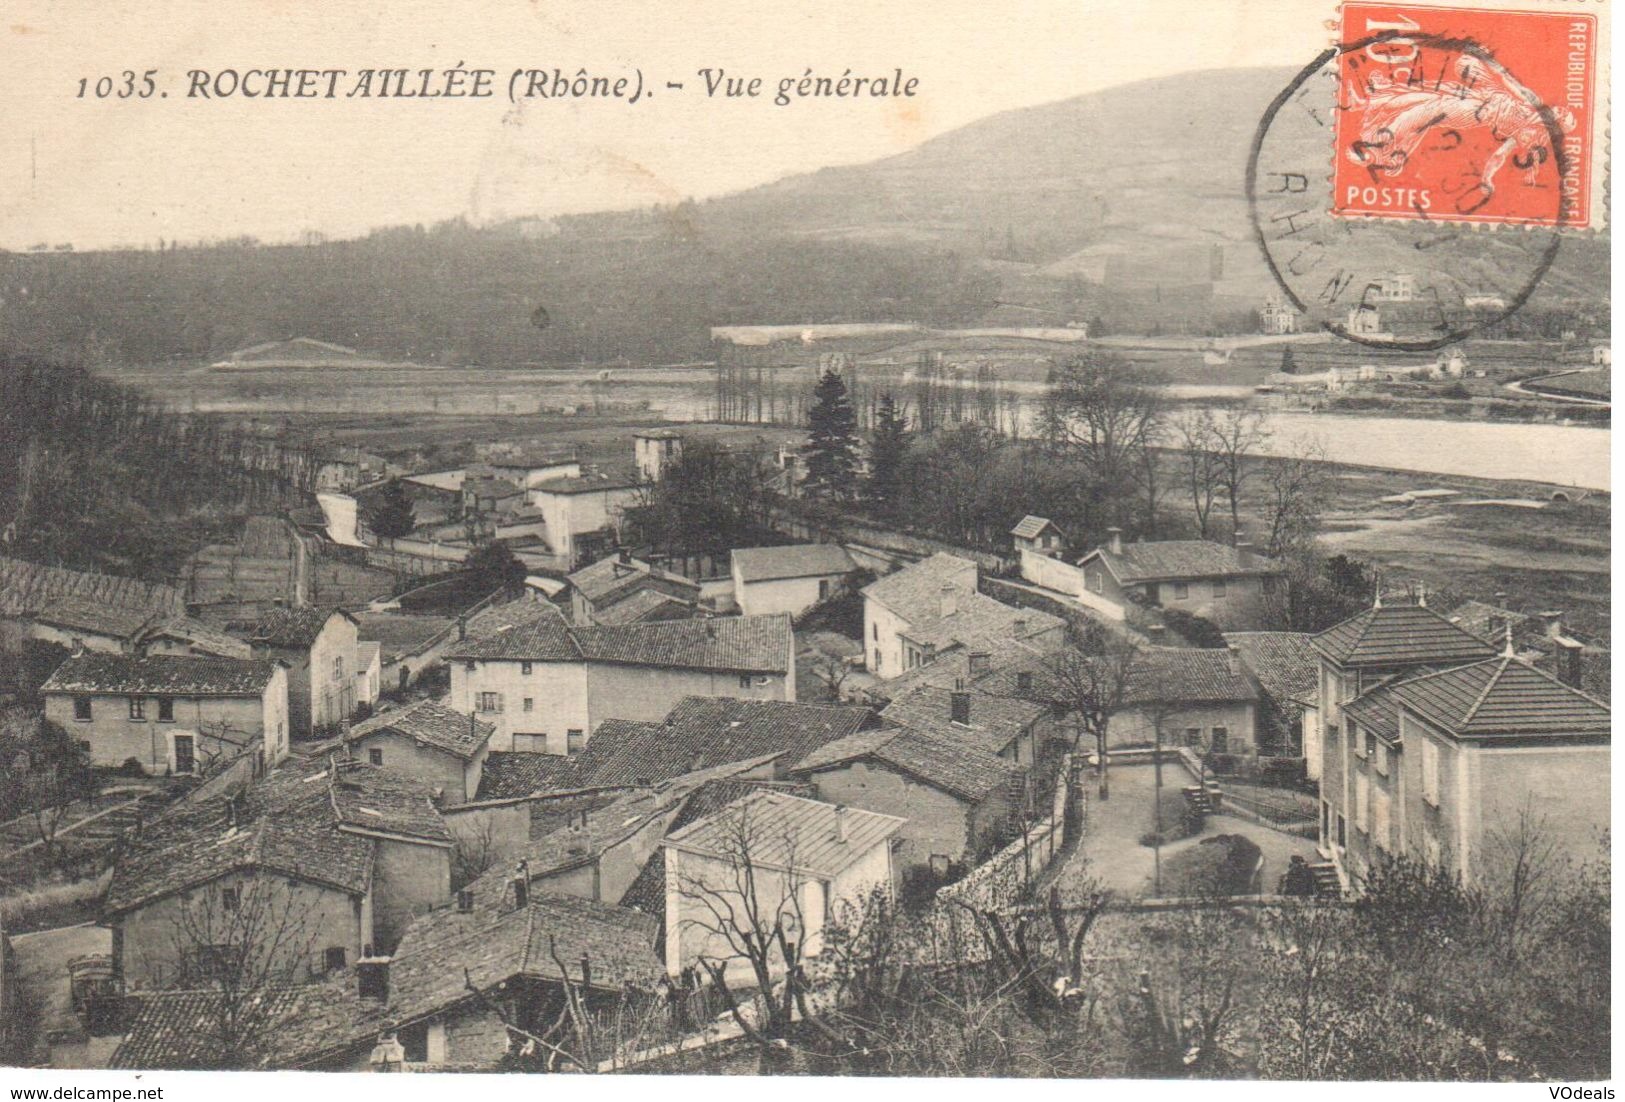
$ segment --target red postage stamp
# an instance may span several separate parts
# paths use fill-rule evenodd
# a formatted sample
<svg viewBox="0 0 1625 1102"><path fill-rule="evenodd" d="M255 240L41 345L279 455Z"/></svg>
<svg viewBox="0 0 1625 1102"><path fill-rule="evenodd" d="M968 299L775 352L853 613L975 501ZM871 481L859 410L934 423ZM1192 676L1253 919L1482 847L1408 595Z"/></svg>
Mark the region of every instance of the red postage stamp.
<svg viewBox="0 0 1625 1102"><path fill-rule="evenodd" d="M1584 228L1596 225L1597 100L1598 19L1584 9L1527 11L1482 7L1436 7L1356 2L1343 5L1340 33L1332 214L1350 216Z"/></svg>

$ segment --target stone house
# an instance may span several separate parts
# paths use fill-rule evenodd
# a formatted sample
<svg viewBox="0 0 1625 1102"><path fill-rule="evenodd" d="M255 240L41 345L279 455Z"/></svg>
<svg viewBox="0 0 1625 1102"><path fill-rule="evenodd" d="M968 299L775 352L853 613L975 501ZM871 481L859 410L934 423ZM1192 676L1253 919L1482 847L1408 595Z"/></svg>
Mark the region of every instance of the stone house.
<svg viewBox="0 0 1625 1102"><path fill-rule="evenodd" d="M184 804L132 836L116 862L101 919L112 931L114 961L129 988L191 986L235 957L250 957L259 971L296 981L343 967L380 947L392 946L415 916L449 899L451 838L425 785L362 763L334 763L320 768L304 763L287 765L241 792ZM244 907L257 907L257 914L242 916Z"/></svg>
<svg viewBox="0 0 1625 1102"><path fill-rule="evenodd" d="M575 477L553 478L534 484L528 491L529 501L541 511L545 526L545 538L552 553L569 566L594 559L614 547L623 511L637 503L641 489L636 473L585 472Z"/></svg>
<svg viewBox="0 0 1625 1102"><path fill-rule="evenodd" d="M1121 621L1132 602L1203 616L1225 630L1262 630L1275 627L1284 606L1286 580L1284 571L1276 562L1247 549L1205 540L1158 541L1124 544L1119 530L1111 529L1109 543L1086 554L1078 562L1084 582L1077 599Z"/></svg>
<svg viewBox="0 0 1625 1102"><path fill-rule="evenodd" d="M344 609L307 607L270 609L254 621L228 623L227 630L249 642L256 657L275 658L287 664L290 721L294 738L307 738L323 729L329 729L349 720L357 706L354 676L357 669L358 620Z"/></svg>
<svg viewBox="0 0 1625 1102"><path fill-rule="evenodd" d="M866 669L881 679L891 678L934 661L942 655L954 650L983 651L995 644L1018 640L1041 646L1059 642L1064 633L1063 621L1046 613L1009 606L979 592L979 570L973 561L939 553L881 578L865 587L863 642Z"/></svg>
<svg viewBox="0 0 1625 1102"><path fill-rule="evenodd" d="M280 763L288 754L290 731L287 671L279 662L194 656L104 654L85 652L66 659L42 686L46 716L86 750L93 766L115 768L133 759L151 775L194 775L247 752L257 752L256 768L262 770Z"/></svg>
<svg viewBox="0 0 1625 1102"><path fill-rule="evenodd" d="M884 721L907 727L946 742L966 742L1012 765L1029 770L1046 751L1046 744L1054 734L1053 709L1046 703L1013 695L999 695L967 688L944 688L926 684L892 701L880 712Z"/></svg>
<svg viewBox="0 0 1625 1102"><path fill-rule="evenodd" d="M144 632L153 624L154 616L150 610L107 605L87 598L65 596L43 602L32 612L30 637L38 641L54 643L72 650L80 649L113 654L134 653Z"/></svg>
<svg viewBox="0 0 1625 1102"><path fill-rule="evenodd" d="M700 585L681 575L632 557L629 552L621 551L582 568L568 576L572 624L580 626L685 618L693 614L701 598Z"/></svg>
<svg viewBox="0 0 1625 1102"><path fill-rule="evenodd" d="M734 587L734 599L741 612L748 615L782 613L795 617L841 593L854 569L850 555L839 544L809 544L778 547L734 549L731 555L731 571Z"/></svg>
<svg viewBox="0 0 1625 1102"><path fill-rule="evenodd" d="M824 928L847 907L859 907L875 889L891 891L897 883L892 844L905 822L899 818L762 789L669 835L662 843L666 877L665 930L666 969L674 977L695 966L700 957L721 962L730 983L754 987L756 976L738 944L741 933L764 934L780 923L810 959L822 952ZM731 910L762 914L761 929L725 930L716 917Z"/></svg>
<svg viewBox="0 0 1625 1102"><path fill-rule="evenodd" d="M1307 633L1287 632L1230 632L1223 635L1228 645L1240 654L1243 665L1259 684L1259 744L1261 753L1303 757L1306 776L1312 780L1320 777L1322 749L1319 716L1319 660Z"/></svg>
<svg viewBox="0 0 1625 1102"><path fill-rule="evenodd" d="M578 753L605 719L660 721L679 700L696 695L794 701L795 688L793 639L789 616L756 616L573 628L553 605L527 602L504 628L457 643L445 652L451 675L451 706L495 724L492 749Z"/></svg>
<svg viewBox="0 0 1625 1102"><path fill-rule="evenodd" d="M952 866L965 867L1008 841L1008 831L1020 809L1022 771L971 742L902 726L861 732L816 749L791 770L791 775L809 780L820 801L895 816L905 820L898 833L897 862L903 872L924 866L942 877Z"/></svg>
<svg viewBox="0 0 1625 1102"><path fill-rule="evenodd" d="M417 681L422 672L441 661L445 650L459 639L459 621L453 617L388 611L363 611L356 614L358 625L358 644L377 643L379 650L379 692L404 690Z"/></svg>
<svg viewBox="0 0 1625 1102"><path fill-rule="evenodd" d="M494 726L475 717L453 711L437 701L425 700L373 717L352 727L343 740L357 759L413 777L441 794L441 798L448 806L472 801L478 790Z"/></svg>

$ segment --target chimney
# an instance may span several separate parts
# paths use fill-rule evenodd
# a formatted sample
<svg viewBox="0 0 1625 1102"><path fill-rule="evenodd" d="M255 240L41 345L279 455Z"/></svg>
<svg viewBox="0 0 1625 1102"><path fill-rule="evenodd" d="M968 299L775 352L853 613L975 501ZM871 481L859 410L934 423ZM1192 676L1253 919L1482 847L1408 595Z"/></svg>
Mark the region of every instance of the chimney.
<svg viewBox="0 0 1625 1102"><path fill-rule="evenodd" d="M523 909L528 906L529 896L528 861L522 859L517 864L511 881L512 885L515 909Z"/></svg>
<svg viewBox="0 0 1625 1102"><path fill-rule="evenodd" d="M990 655L984 651L968 655L967 662L967 669L969 676L978 677L990 671Z"/></svg>
<svg viewBox="0 0 1625 1102"><path fill-rule="evenodd" d="M1110 551L1115 554L1121 554L1123 546L1122 543L1122 529L1118 527L1109 527L1107 530L1108 537L1107 546Z"/></svg>
<svg viewBox="0 0 1625 1102"><path fill-rule="evenodd" d="M1548 638L1556 639L1563 634L1563 612L1559 610L1546 610L1535 614L1541 620L1544 632Z"/></svg>
<svg viewBox="0 0 1625 1102"><path fill-rule="evenodd" d="M472 913L474 906L474 894L473 890L465 888L458 891L456 897L458 912L466 914Z"/></svg>
<svg viewBox="0 0 1625 1102"><path fill-rule="evenodd" d="M1506 618L1499 614L1491 614L1488 618L1487 624L1488 628L1488 633L1492 635L1498 635L1502 632L1506 625Z"/></svg>
<svg viewBox="0 0 1625 1102"><path fill-rule="evenodd" d="M945 584L941 587L939 599L939 615L944 617L953 615L957 612L958 604L958 589L951 584Z"/></svg>
<svg viewBox="0 0 1625 1102"><path fill-rule="evenodd" d="M1566 638L1558 640L1557 662L1559 680L1569 687L1576 689L1583 689L1583 665L1582 661L1583 645L1576 640Z"/></svg>
<svg viewBox="0 0 1625 1102"><path fill-rule="evenodd" d="M1232 670L1238 673L1243 672L1244 666L1241 651L1238 645L1228 642L1227 647L1229 665Z"/></svg>
<svg viewBox="0 0 1625 1102"><path fill-rule="evenodd" d="M631 565L631 554L629 549L622 548L618 551L617 558L618 562L622 565Z"/></svg>
<svg viewBox="0 0 1625 1102"><path fill-rule="evenodd" d="M459 615L457 622L457 634L459 641L466 640L467 622L467 615Z"/></svg>
<svg viewBox="0 0 1625 1102"><path fill-rule="evenodd" d="M834 811L835 823L834 840L844 844L848 839L848 810L845 805L836 805Z"/></svg>
<svg viewBox="0 0 1625 1102"><path fill-rule="evenodd" d="M968 726L971 721L970 717L971 709L971 693L957 688L950 693L950 717L952 722Z"/></svg>
<svg viewBox="0 0 1625 1102"><path fill-rule="evenodd" d="M388 1003L390 957L375 957L368 955L357 961L358 996L364 1001Z"/></svg>

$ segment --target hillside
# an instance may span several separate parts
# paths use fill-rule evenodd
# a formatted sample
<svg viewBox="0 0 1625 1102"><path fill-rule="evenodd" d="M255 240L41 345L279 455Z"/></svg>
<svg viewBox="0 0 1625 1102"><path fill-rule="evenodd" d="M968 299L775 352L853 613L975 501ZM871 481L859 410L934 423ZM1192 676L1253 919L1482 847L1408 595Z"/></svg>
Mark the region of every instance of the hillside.
<svg viewBox="0 0 1625 1102"><path fill-rule="evenodd" d="M938 325L1049 324L1072 319L1103 320L1113 332L1239 332L1271 283L1251 241L1242 181L1250 140L1265 105L1291 74L1263 68L1184 74L989 117L877 163L822 170L701 204L564 219L552 236L535 236L521 223L475 228L459 223L386 229L356 241L268 248L243 243L153 252L0 256L0 340L6 350L104 364L213 359L258 342L308 337L344 345L372 357L487 366L592 361L673 362L709 358L708 327L719 324L902 320ZM1569 241L1543 288L1545 306L1560 298L1606 302L1607 238Z"/></svg>

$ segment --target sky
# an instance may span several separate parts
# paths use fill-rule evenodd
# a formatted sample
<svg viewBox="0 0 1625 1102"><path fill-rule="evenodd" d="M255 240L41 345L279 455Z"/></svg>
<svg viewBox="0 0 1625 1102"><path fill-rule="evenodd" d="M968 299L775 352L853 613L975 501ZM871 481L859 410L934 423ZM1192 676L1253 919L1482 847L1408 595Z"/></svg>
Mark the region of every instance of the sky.
<svg viewBox="0 0 1625 1102"><path fill-rule="evenodd" d="M249 236L281 242L311 231L342 238L385 225L430 223L461 215L475 222L637 207L721 195L820 167L877 160L996 112L1058 100L1135 80L1209 68L1305 64L1330 41L1332 4L1311 0L1057 0L997 4L987 0L758 0L620 0L407 0L317 3L286 0L171 0L57 3L11 0L0 27L0 248L66 244L82 249ZM339 81L340 99L189 98L188 70L448 68L496 69L497 96L487 99L343 99L354 76ZM639 103L532 99L512 106L502 92L513 69L554 68L619 76L640 68L656 95ZM810 66L816 74L918 78L916 96L772 103L780 77L801 77ZM706 99L700 68L764 79L759 99ZM96 78L157 70L150 98L95 98Z"/></svg>

